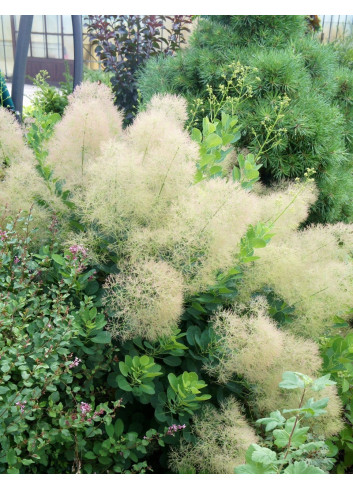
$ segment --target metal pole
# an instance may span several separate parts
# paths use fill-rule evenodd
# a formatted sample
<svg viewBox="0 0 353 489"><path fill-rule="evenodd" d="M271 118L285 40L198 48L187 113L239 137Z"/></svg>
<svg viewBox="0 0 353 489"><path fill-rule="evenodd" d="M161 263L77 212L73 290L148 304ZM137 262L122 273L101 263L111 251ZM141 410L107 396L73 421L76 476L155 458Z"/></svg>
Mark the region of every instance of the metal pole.
<svg viewBox="0 0 353 489"><path fill-rule="evenodd" d="M83 42L82 23L82 19L80 15L72 15L73 34L74 46L74 72L73 89L82 82L83 76Z"/></svg>
<svg viewBox="0 0 353 489"><path fill-rule="evenodd" d="M12 99L16 110L19 114L17 116L21 121L23 105L23 98L26 68L29 45L33 19L33 15L22 15L20 19L19 29L16 47L15 59L13 75L12 94Z"/></svg>

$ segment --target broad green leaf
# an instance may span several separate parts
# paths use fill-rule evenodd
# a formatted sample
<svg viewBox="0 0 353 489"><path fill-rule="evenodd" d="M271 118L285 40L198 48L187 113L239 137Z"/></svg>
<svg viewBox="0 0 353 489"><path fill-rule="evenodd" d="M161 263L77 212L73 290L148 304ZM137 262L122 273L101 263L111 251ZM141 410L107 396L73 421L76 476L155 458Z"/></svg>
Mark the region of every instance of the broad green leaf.
<svg viewBox="0 0 353 489"><path fill-rule="evenodd" d="M301 409L300 411L305 413L305 417L309 417L313 416L316 417L320 415L325 414L326 412L325 408L327 407L329 400L329 398L323 398L316 401L315 402L314 398L310 398Z"/></svg>
<svg viewBox="0 0 353 489"><path fill-rule="evenodd" d="M168 380L172 388L176 393L178 389L178 382L176 377L173 373L169 373L171 374L168 374Z"/></svg>
<svg viewBox="0 0 353 489"><path fill-rule="evenodd" d="M17 462L17 458L16 453L14 449L9 449L6 453L6 457L7 463L11 466L15 465Z"/></svg>
<svg viewBox="0 0 353 489"><path fill-rule="evenodd" d="M336 384L336 382L330 380L330 374L328 374L319 378L314 381L311 387L312 390L317 391L323 390L325 387Z"/></svg>
<svg viewBox="0 0 353 489"><path fill-rule="evenodd" d="M139 360L140 360L140 364L145 367L151 363L154 363L153 362L154 361L148 357L149 356L144 355L142 356L141 356ZM151 361L152 360L152 362Z"/></svg>
<svg viewBox="0 0 353 489"><path fill-rule="evenodd" d="M276 473L276 461L277 457L276 453L264 447L262 447L256 444L251 444L246 453L245 456L247 464L245 464L235 468L235 473L240 474L257 474Z"/></svg>
<svg viewBox="0 0 353 489"><path fill-rule="evenodd" d="M147 394L152 395L156 392L155 391L154 387L150 384L141 384L139 387L141 391Z"/></svg>
<svg viewBox="0 0 353 489"><path fill-rule="evenodd" d="M66 262L63 256L55 254L54 253L51 257L55 262L62 266L65 266L66 264Z"/></svg>
<svg viewBox="0 0 353 489"><path fill-rule="evenodd" d="M227 146L229 144L233 142L234 134L232 133L226 133L222 135L222 142L223 146Z"/></svg>
<svg viewBox="0 0 353 489"><path fill-rule="evenodd" d="M295 418L290 418L286 423L284 429L278 429L273 431L273 435L275 440L274 443L277 447L282 448L286 447L288 445L290 436L295 422ZM298 421L295 429L291 439L291 447L296 448L300 447L305 442L307 438L307 433L310 427L306 427L300 428Z"/></svg>
<svg viewBox="0 0 353 489"><path fill-rule="evenodd" d="M285 474L324 474L326 473L319 468L311 465L309 465L304 461L297 461L292 464L288 465L288 466L284 471Z"/></svg>
<svg viewBox="0 0 353 489"><path fill-rule="evenodd" d="M252 456L252 461L263 464L264 465L270 465L276 462L277 460L277 456L276 452L273 451L268 448L264 447L258 447L253 451Z"/></svg>
<svg viewBox="0 0 353 489"><path fill-rule="evenodd" d="M121 375L118 375L117 377L117 381L119 388L125 391L130 392L132 391L132 388L128 382L127 382L126 378Z"/></svg>
<svg viewBox="0 0 353 489"><path fill-rule="evenodd" d="M89 451L85 453L84 454L84 458L91 460L93 460L97 458L97 457L93 451Z"/></svg>
<svg viewBox="0 0 353 489"><path fill-rule="evenodd" d="M272 412L270 413L270 417L266 418L263 418L256 421L256 424L263 424L266 426L265 431L270 431L279 426L280 428L285 423L286 419L281 415L280 411L276 410L278 411Z"/></svg>
<svg viewBox="0 0 353 489"><path fill-rule="evenodd" d="M109 344L111 341L111 334L107 331L100 331L97 335L92 338L91 339L92 342L100 344Z"/></svg>
<svg viewBox="0 0 353 489"><path fill-rule="evenodd" d="M163 362L168 365L171 366L177 366L181 365L182 361L179 357L175 356L168 356L164 358L163 357Z"/></svg>
<svg viewBox="0 0 353 489"><path fill-rule="evenodd" d="M204 142L207 148L211 149L222 145L222 138L216 134L214 133L212 133L207 136Z"/></svg>
<svg viewBox="0 0 353 489"><path fill-rule="evenodd" d="M260 238L254 238L250 240L250 245L254 248L262 248L266 247L267 242Z"/></svg>
<svg viewBox="0 0 353 489"><path fill-rule="evenodd" d="M110 438L114 436L114 426L111 424L107 425L105 425L105 428L107 433Z"/></svg>
<svg viewBox="0 0 353 489"><path fill-rule="evenodd" d="M197 128L193 128L191 134L191 136L192 140L198 143L201 143L202 139L202 135L201 131Z"/></svg>
<svg viewBox="0 0 353 489"><path fill-rule="evenodd" d="M282 376L282 380L279 384L279 388L280 387L284 389L291 389L304 388L305 384L303 380L294 372L289 371L285 371Z"/></svg>
<svg viewBox="0 0 353 489"><path fill-rule="evenodd" d="M120 419L118 419L115 423L114 429L115 433L115 435L117 438L121 436L124 430L124 424L122 420Z"/></svg>
<svg viewBox="0 0 353 489"><path fill-rule="evenodd" d="M241 177L240 169L236 166L234 166L232 171L233 181L240 181Z"/></svg>
<svg viewBox="0 0 353 489"><path fill-rule="evenodd" d="M211 176L219 173L223 171L223 168L221 166L217 165L216 166L212 166L209 170L209 175Z"/></svg>

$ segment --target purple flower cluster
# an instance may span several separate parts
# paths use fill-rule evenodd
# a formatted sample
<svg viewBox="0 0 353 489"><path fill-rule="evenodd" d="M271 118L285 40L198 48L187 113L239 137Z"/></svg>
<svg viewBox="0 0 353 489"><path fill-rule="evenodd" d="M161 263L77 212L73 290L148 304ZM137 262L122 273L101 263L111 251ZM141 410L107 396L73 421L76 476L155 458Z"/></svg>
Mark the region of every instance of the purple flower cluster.
<svg viewBox="0 0 353 489"><path fill-rule="evenodd" d="M15 403L15 405L20 407L21 414L22 413L24 413L25 407L25 406L27 403L27 401L24 401L22 402L19 401Z"/></svg>
<svg viewBox="0 0 353 489"><path fill-rule="evenodd" d="M83 402L81 402L80 409L82 413L83 414L85 415L86 414L90 412L91 412L92 408L90 404Z"/></svg>
<svg viewBox="0 0 353 489"><path fill-rule="evenodd" d="M14 264L18 264L20 261L19 257L17 256L15 256L14 260Z"/></svg>
<svg viewBox="0 0 353 489"><path fill-rule="evenodd" d="M77 357L76 356L74 360L69 366L70 370L71 369L79 365L80 362L81 364L81 359L80 359Z"/></svg>
<svg viewBox="0 0 353 489"><path fill-rule="evenodd" d="M186 425L178 425L172 424L174 425L169 426L168 431L167 429L166 435L175 436L175 433L182 430L186 428Z"/></svg>
<svg viewBox="0 0 353 489"><path fill-rule="evenodd" d="M0 239L1 241L5 241L5 240L7 237L7 232L2 230L0 230Z"/></svg>
<svg viewBox="0 0 353 489"><path fill-rule="evenodd" d="M69 250L71 252L75 260L77 257L77 255L79 255L86 259L87 255L87 250L81 245L74 245L70 247Z"/></svg>
<svg viewBox="0 0 353 489"><path fill-rule="evenodd" d="M75 264L79 264L77 266L77 271L78 273L82 273L86 268L84 261L87 257L88 252L87 251L82 245L74 245L69 248L71 255L67 255L66 258L68 259L72 259Z"/></svg>

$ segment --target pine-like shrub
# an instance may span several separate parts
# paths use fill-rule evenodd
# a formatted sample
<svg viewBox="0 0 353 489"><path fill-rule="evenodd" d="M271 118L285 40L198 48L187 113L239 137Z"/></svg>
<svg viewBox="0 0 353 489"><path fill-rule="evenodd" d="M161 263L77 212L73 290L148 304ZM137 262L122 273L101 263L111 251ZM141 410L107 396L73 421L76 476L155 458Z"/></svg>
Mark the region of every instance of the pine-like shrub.
<svg viewBox="0 0 353 489"><path fill-rule="evenodd" d="M139 74L139 87L144 101L148 101L156 93L182 93L189 101L191 114L197 98L208 98L208 85L221 97L220 85L225 83L224 73L232 62L238 62L251 68L246 78L248 94L238 106L236 112L242 127L241 137L237 145L256 153L267 138L267 125L275 121L277 114L275 107L279 97L288 96L290 100L276 126L282 131L280 139L261 155L262 168L261 175L263 182L270 184L285 178L302 177L307 167L316 169L315 177L320 195L310 212L309 222L322 222L351 221L353 215L352 200L353 191L352 166L352 84L350 68L341 68L337 51L330 45L323 45L308 32L304 16L211 16L200 20L189 47L172 58L166 59L161 57L149 61ZM199 123L208 110L200 105L197 119ZM234 90L229 96L238 96Z"/></svg>

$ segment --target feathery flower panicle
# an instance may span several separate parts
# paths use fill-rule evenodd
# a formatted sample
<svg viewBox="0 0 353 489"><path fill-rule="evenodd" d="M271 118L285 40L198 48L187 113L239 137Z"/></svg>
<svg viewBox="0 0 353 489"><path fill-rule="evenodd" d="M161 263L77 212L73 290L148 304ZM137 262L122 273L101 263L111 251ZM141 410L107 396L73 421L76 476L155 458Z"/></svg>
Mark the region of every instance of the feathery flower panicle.
<svg viewBox="0 0 353 489"><path fill-rule="evenodd" d="M51 204L55 199L50 193L43 180L35 169L36 163L33 152L25 145L21 128L14 115L4 108L0 107L0 208L6 208L6 214L15 217L20 210L28 212L32 209L32 218L31 227L37 227L42 230L45 236L50 220L50 211L36 204L36 197L43 199ZM0 226L4 221L6 215L0 215Z"/></svg>
<svg viewBox="0 0 353 489"><path fill-rule="evenodd" d="M174 472L190 473L190 469L197 473L220 474L233 474L235 466L245 462L245 453L251 443L257 443L258 439L253 429L248 424L241 412L238 404L231 396L217 409L210 405L205 406L200 415L194 417L193 431L197 438L195 445L188 443L182 443L179 448L174 449L171 453L169 465Z"/></svg>
<svg viewBox="0 0 353 489"><path fill-rule="evenodd" d="M275 235L272 239L272 242L285 235L289 232L297 230L300 224L307 219L311 205L317 200L318 193L315 184L311 182L293 184L293 183L282 184L269 190L262 186L257 186L257 192L262 201L261 210L261 214L259 220L265 222L270 223L278 219L273 225L272 230Z"/></svg>
<svg viewBox="0 0 353 489"><path fill-rule="evenodd" d="M166 221L171 204L193 184L198 152L197 146L175 120L155 109L151 109L139 115L132 126L125 132L121 141L112 141L105 145L101 156L92 161L87 171L84 196L77 195L76 203L85 221L97 224L107 233L119 240L131 229L138 227L159 227Z"/></svg>
<svg viewBox="0 0 353 489"><path fill-rule="evenodd" d="M48 163L53 167L55 175L61 179L65 179L68 188L73 191L76 186L84 183L87 170L92 159L99 155L101 146L110 139L119 137L122 132L122 117L114 105L112 92L103 84L84 82L69 96L69 103L60 122L55 126L54 134L49 143Z"/></svg>
<svg viewBox="0 0 353 489"><path fill-rule="evenodd" d="M147 112L157 110L165 115L178 122L183 128L188 118L187 105L186 99L180 96L173 94L155 94L148 103L147 108Z"/></svg>
<svg viewBox="0 0 353 489"><path fill-rule="evenodd" d="M53 210L60 212L64 206L58 197L52 194L39 174L36 169L34 160L28 160L20 162L16 162L6 169L4 178L0 183L0 208L6 208L6 214L15 217L20 210L31 213L33 219L30 224L29 228L38 228L39 231L33 239L39 239L42 243L49 236ZM5 214L0 214L0 226L6 218ZM46 201L46 207L39 204L37 200Z"/></svg>
<svg viewBox="0 0 353 489"><path fill-rule="evenodd" d="M261 258L245 271L244 281L240 289L240 296L242 301L246 301L253 292L260 290L265 286L269 286L283 299L290 305L295 305L295 319L286 326L290 330L303 336L315 339L332 328L334 316L338 314L347 317L347 311L351 306L351 299L353 295L353 263L349 256L352 240L353 225L340 225L324 225L312 226L300 232L289 232L271 243L266 249L259 250L258 254Z"/></svg>
<svg viewBox="0 0 353 489"><path fill-rule="evenodd" d="M165 262L148 261L138 262L131 268L119 274L110 276L105 285L106 292L105 303L113 313L116 321L110 328L113 335L118 336L125 340L140 336L154 342L160 337L171 336L178 322L183 311L183 280L180 274Z"/></svg>
<svg viewBox="0 0 353 489"><path fill-rule="evenodd" d="M214 332L220 338L218 346L223 353L220 357L219 364L211 368L207 367L209 374L217 377L218 382L227 383L236 374L242 375L251 382L260 383L267 377L269 368L274 365L279 356L283 355L284 341L284 333L277 329L276 325L266 316L265 312L260 310L255 314L250 315L240 314L240 311L235 310L222 310L215 315L212 323Z"/></svg>
<svg viewBox="0 0 353 489"><path fill-rule="evenodd" d="M27 145L25 144L22 130L14 115L4 108L0 106L0 182L3 177L4 168L11 166L12 164L25 162L34 160L34 155Z"/></svg>
<svg viewBox="0 0 353 489"><path fill-rule="evenodd" d="M133 261L140 257L159 256L170 263L174 268L182 273L185 279L187 293L193 294L205 289L215 281L216 274L220 270L225 270L234 265L239 247L240 239L245 233L249 224L256 222L256 217L259 211L258 200L254 195L242 189L240 185L217 178L202 182L186 190L170 208L170 213L163 227L153 230L136 230L129 239L127 245Z"/></svg>
<svg viewBox="0 0 353 489"><path fill-rule="evenodd" d="M218 366L208 370L211 375L215 375L220 382L228 382L235 374L243 376L250 384L256 385L256 396L253 401L257 409L264 416L280 408L292 408L298 405L300 394L296 391L283 390L279 386L284 371L294 371L303 373L313 378L320 376L322 361L317 344L310 340L298 337L288 332L278 329L272 320L266 315L265 310L266 301L259 300L251 304L251 314L245 315L239 308L229 311L220 311L214 316L213 327L219 339L219 347L224 353ZM330 400L324 422L321 417L310 422L315 432L329 436L335 434L342 427L341 412L341 405L334 386L328 396ZM308 392L307 398L312 397L312 393Z"/></svg>

